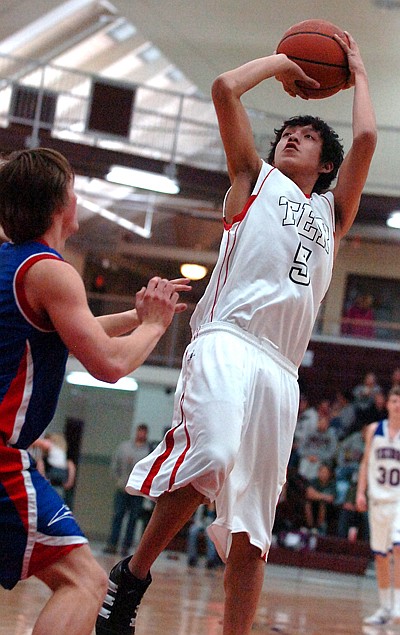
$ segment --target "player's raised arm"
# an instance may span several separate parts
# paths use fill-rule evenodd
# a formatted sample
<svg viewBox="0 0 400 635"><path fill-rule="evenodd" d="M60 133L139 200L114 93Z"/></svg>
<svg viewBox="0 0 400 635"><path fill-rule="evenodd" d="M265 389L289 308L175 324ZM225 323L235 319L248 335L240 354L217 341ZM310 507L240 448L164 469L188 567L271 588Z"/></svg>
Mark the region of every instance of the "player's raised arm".
<svg viewBox="0 0 400 635"><path fill-rule="evenodd" d="M302 80L305 85L314 86L319 84L308 77L297 64L290 60L283 54L269 56L253 60L235 69L225 72L216 78L212 87L212 97L218 120L220 132L226 155L229 176L233 187L227 203L235 201L234 208L238 209L245 203L257 178L261 165L261 159L257 152L250 122L246 111L241 101L241 96L268 78L275 77L282 82L285 90L292 95L300 94L301 90L296 84L296 80Z"/></svg>
<svg viewBox="0 0 400 635"><path fill-rule="evenodd" d="M339 172L337 184L334 189L336 218L337 222L336 231L337 238L342 238L348 231L352 225L357 213L361 196L367 177L377 140L377 134L374 110L370 96L367 75L357 44L351 35L347 33L348 43L337 36L335 37L347 53L350 73L349 87L354 86L353 110L352 117L353 138L352 145L344 160Z"/></svg>

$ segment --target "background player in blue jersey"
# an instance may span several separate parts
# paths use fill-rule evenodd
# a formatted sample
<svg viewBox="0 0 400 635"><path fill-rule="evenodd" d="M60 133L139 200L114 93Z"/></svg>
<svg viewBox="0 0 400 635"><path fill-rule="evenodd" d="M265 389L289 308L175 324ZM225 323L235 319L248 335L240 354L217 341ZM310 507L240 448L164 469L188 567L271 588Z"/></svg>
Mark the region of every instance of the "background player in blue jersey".
<svg viewBox="0 0 400 635"><path fill-rule="evenodd" d="M400 386L390 389L387 402L388 418L371 424L367 427L365 450L359 471L356 503L359 511L365 512L368 508L370 528L370 544L375 557L375 566L380 605L375 613L364 619L364 624L381 625L389 622L400 623Z"/></svg>
<svg viewBox="0 0 400 635"><path fill-rule="evenodd" d="M136 308L121 313L95 318L89 309L83 282L76 270L62 258L61 253L68 237L78 230L77 199L74 190L74 175L66 159L54 150L40 148L16 152L0 164L0 222L10 241L0 247L0 584L7 589L13 588L18 581L34 574L54 592L40 614L33 630L33 635L88 635L92 632L96 616L106 591L107 576L96 562L79 527L68 508L46 480L39 473L27 449L43 432L54 414L64 374L68 350L98 379L112 383L133 371L145 360L169 325L175 313L185 309L186 305L178 302L178 292L190 289L187 278L171 281L155 277L136 294Z"/></svg>

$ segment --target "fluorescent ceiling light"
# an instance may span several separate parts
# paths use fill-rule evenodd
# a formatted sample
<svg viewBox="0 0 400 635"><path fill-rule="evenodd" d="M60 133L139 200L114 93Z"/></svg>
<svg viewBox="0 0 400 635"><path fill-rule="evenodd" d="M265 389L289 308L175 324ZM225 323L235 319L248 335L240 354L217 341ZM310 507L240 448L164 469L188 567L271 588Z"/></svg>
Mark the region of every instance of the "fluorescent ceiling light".
<svg viewBox="0 0 400 635"><path fill-rule="evenodd" d="M98 380L88 373L84 371L71 371L66 377L66 381L71 384L76 385L100 388L128 391L134 392L138 389L138 385L135 379L130 377L126 377L122 378L115 383L109 383Z"/></svg>
<svg viewBox="0 0 400 635"><path fill-rule="evenodd" d="M177 68L173 66L168 70L167 69L166 75L169 80L175 83L182 82L185 78L185 77L181 71Z"/></svg>
<svg viewBox="0 0 400 635"><path fill-rule="evenodd" d="M125 18L121 18L107 31L107 35L111 38L116 42L120 43L125 41L136 34L137 30L135 26L127 20Z"/></svg>
<svg viewBox="0 0 400 635"><path fill-rule="evenodd" d="M95 1L91 0L69 0L28 25L8 38L2 41L0 47L2 53L12 53L18 49L18 55L26 57L34 57L33 52L36 43L40 44L41 53L36 52L35 59L45 60L47 61L98 31L103 30L108 23L115 21L119 10L106 0Z"/></svg>
<svg viewBox="0 0 400 635"><path fill-rule="evenodd" d="M161 57L161 53L159 49L151 43L137 55L145 62L148 63L152 63L156 61Z"/></svg>
<svg viewBox="0 0 400 635"><path fill-rule="evenodd" d="M100 206L93 202L78 196L78 205L79 205L88 210L99 215L104 218L128 230L147 239L151 237L151 233L153 210L149 208L146 212L145 219L145 226L142 227L115 213L110 210Z"/></svg>
<svg viewBox="0 0 400 635"><path fill-rule="evenodd" d="M128 186L169 194L177 194L180 190L176 180L169 177L163 174L149 172L141 170L119 166L112 166L109 173L106 176L106 180Z"/></svg>
<svg viewBox="0 0 400 635"><path fill-rule="evenodd" d="M389 217L386 222L387 226L392 227L390 228L400 229L400 211L394 211Z"/></svg>
<svg viewBox="0 0 400 635"><path fill-rule="evenodd" d="M208 271L206 267L204 266L192 263L183 263L180 268L181 274L185 277L191 280L198 280L202 279L206 276Z"/></svg>

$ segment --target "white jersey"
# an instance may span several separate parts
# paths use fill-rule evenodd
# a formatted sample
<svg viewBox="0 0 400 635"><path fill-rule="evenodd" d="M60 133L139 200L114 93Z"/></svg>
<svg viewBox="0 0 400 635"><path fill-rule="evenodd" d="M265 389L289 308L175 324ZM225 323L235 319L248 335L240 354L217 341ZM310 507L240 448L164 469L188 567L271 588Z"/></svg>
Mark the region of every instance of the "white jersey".
<svg viewBox="0 0 400 635"><path fill-rule="evenodd" d="M379 423L372 438L371 443L368 465L368 497L373 502L400 502L400 432L396 434L394 438L389 438L388 427L388 421L385 419Z"/></svg>
<svg viewBox="0 0 400 635"><path fill-rule="evenodd" d="M307 197L293 181L285 176L277 169L263 162L254 190L243 210L234 218L231 225L225 224L218 260L205 293L192 315L191 327L194 334L201 325L214 321L232 323L259 338L267 338L279 349L280 353L298 367L302 360L309 341L320 304L329 286L333 269L334 205L332 193Z"/></svg>

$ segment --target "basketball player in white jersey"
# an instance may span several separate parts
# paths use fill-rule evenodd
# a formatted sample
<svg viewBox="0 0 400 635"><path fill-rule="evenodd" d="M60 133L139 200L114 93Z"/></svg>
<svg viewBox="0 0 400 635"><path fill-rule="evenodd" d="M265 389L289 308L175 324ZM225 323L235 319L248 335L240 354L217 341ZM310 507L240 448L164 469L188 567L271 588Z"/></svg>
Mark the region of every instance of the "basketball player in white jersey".
<svg viewBox="0 0 400 635"><path fill-rule="evenodd" d="M277 78L289 94L304 96L296 81L301 80L306 87L318 85L282 53L258 59L218 76L213 85L212 94L226 155L231 186L224 203L224 229L219 258L206 291L191 319L193 338L184 355L182 373L176 390L173 426L150 456L136 465L126 486L129 493L145 495L157 501L154 512L135 554L117 564L111 572L108 593L97 621L96 635L133 635L137 607L151 579L150 568L156 558L204 500L216 501L217 518L208 530L226 567L223 635L249 635L262 586L277 500L284 483L298 409L297 371L309 341L317 311L330 282L334 256L340 241L354 221L376 143L376 128L365 69L356 43L350 36L340 44L347 53L351 75L349 85L354 86L353 119L353 143L342 164L343 149L335 132L315 117L299 117L288 120L278 132L267 161L263 161L257 153L248 115L241 101L242 95L268 78ZM325 194L340 168L337 184L333 191Z"/></svg>
<svg viewBox="0 0 400 635"><path fill-rule="evenodd" d="M370 544L375 557L375 566L380 606L374 614L364 619L364 623L374 625L382 625L389 622L400 623L400 387L393 387L389 393L387 403L388 419L370 424L367 429L365 452L360 466L356 500L358 511L369 511L370 535Z"/></svg>

